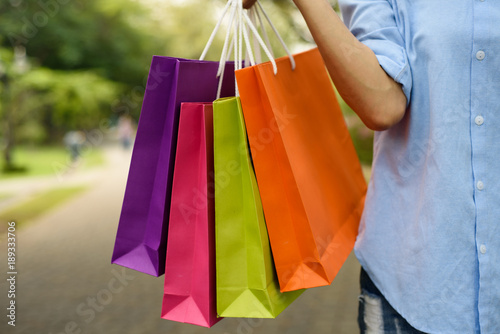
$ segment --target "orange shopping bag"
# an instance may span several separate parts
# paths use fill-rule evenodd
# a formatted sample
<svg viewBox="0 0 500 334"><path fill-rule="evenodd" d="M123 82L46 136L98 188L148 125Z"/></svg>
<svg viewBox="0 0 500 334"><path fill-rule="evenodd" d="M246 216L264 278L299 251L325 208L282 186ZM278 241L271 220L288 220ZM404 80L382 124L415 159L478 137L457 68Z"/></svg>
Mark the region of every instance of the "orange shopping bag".
<svg viewBox="0 0 500 334"><path fill-rule="evenodd" d="M353 248L363 207L366 185L359 162L323 61L318 50L314 49L295 56L296 68L292 70L288 56L277 60L278 74L274 74L270 62L238 70L236 74L250 146L281 291L288 291L326 285L331 283Z"/></svg>

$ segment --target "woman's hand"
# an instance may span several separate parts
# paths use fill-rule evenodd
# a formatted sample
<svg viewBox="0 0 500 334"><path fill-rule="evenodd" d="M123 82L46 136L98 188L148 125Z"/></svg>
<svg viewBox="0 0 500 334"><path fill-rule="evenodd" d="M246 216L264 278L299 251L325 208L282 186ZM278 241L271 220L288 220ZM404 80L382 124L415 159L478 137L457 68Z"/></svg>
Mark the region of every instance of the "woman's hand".
<svg viewBox="0 0 500 334"><path fill-rule="evenodd" d="M250 8L254 5L257 0L243 0L243 6L245 9L249 9Z"/></svg>

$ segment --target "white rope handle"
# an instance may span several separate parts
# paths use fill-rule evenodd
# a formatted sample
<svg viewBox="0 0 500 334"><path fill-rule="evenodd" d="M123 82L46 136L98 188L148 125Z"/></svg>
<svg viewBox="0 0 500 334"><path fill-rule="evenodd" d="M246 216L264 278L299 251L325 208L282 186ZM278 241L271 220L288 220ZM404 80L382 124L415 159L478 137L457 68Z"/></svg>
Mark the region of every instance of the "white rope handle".
<svg viewBox="0 0 500 334"><path fill-rule="evenodd" d="M257 40L253 35L252 41L252 45L255 50L254 54L256 63L261 63L262 61L261 48L260 50L259 45ZM256 7L252 6L249 11L249 16L253 24L257 27L256 14Z"/></svg>
<svg viewBox="0 0 500 334"><path fill-rule="evenodd" d="M248 57L248 61L252 67L256 64L255 60L250 41L246 23L244 19L244 13L245 11L243 7L243 0L235 0L239 2L238 6L239 10L238 16L239 20L239 55L238 59L239 63L239 68L237 69L242 69L244 66L249 64L244 64L243 59L243 47L245 47L245 56Z"/></svg>
<svg viewBox="0 0 500 334"><path fill-rule="evenodd" d="M240 5L240 1L236 0L234 0L237 10L237 20L234 24L233 26L234 46L234 67L235 71L239 70L241 65L240 66L239 55L240 44L239 33L239 28L241 21L241 11L239 7ZM235 81L235 96L239 97L239 91L236 79Z"/></svg>
<svg viewBox="0 0 500 334"><path fill-rule="evenodd" d="M218 78L219 76L218 88L217 92L216 99L219 99L221 95L222 85L224 78L224 69L222 72L222 75L217 75ZM225 69L225 65L227 61L229 61L230 56L232 52L234 41L232 40L230 44L228 53L227 54L227 58L222 68ZM233 38L234 40L234 35ZM220 64L219 65L220 67Z"/></svg>
<svg viewBox="0 0 500 334"><path fill-rule="evenodd" d="M238 40L237 38L238 46L238 59L237 57L238 65L238 69L242 69L243 67L243 22L242 18L243 12L243 1L241 0L237 0L238 12L238 23L237 21L238 27Z"/></svg>
<svg viewBox="0 0 500 334"><path fill-rule="evenodd" d="M217 94L217 98L220 98L222 87L223 76L226 62L228 61L232 52L234 52L234 65L235 71L243 68L243 42L245 42L246 50L249 57L250 65L254 66L255 62L250 44L247 28L244 19L243 21L244 13L242 5L242 0L231 0L237 6L232 8L231 15L230 24L228 28L228 32L219 65L218 76L220 76ZM239 91L236 80L235 83L235 95L239 97ZM229 42L229 35L233 35L230 44ZM229 51L226 50L229 44Z"/></svg>
<svg viewBox="0 0 500 334"><path fill-rule="evenodd" d="M246 51L246 53L249 59L249 62L251 66L255 66L256 64L253 52L250 41L246 24L243 24L243 31L244 39L246 46L247 53ZM243 20L242 23L244 23Z"/></svg>
<svg viewBox="0 0 500 334"><path fill-rule="evenodd" d="M232 30L232 27L235 23L236 16L237 10L237 5L235 0L229 0L228 4L232 5L231 7L230 20L226 35L222 52L217 73L217 77L219 78L218 90L217 91L216 99L219 99L221 95L222 84L224 77L224 71L226 66L226 62L229 60L234 44L236 37L233 33L232 41L229 43L231 34ZM229 45L230 44L229 52L228 49ZM218 21L222 23L222 20Z"/></svg>
<svg viewBox="0 0 500 334"><path fill-rule="evenodd" d="M260 2L261 1L257 0L257 4L260 10L264 15L266 19L270 25L285 50L285 51L289 57L291 63L292 69L293 71L296 67L296 63L294 58L286 44L272 22L260 3Z"/></svg>
<svg viewBox="0 0 500 334"><path fill-rule="evenodd" d="M253 33L254 35L257 39L262 49L265 53L267 56L273 67L274 74L276 75L278 70L277 67L276 62L273 56L269 50L260 36L257 30L251 21L246 12L244 12L243 15L250 29Z"/></svg>
<svg viewBox="0 0 500 334"><path fill-rule="evenodd" d="M251 11L252 17L256 16L259 22L261 30L266 42L261 38L254 20L250 19L247 13L243 8L243 0L228 0L222 14L207 43L199 60L204 60L208 51L214 40L215 36L229 10L230 14L229 23L218 67L217 74L219 81L217 92L217 99L220 98L226 62L230 59L231 52L234 52L234 70L236 71L243 68L244 64L243 53L243 49L245 46L245 56L248 57L251 66L255 66L255 61L247 28L248 27L253 34L254 39L259 43L254 47L260 52L261 48L268 58L272 65L275 76L278 71L277 65L273 55L268 36L256 5ZM295 61L291 53L267 14L262 7L259 1L257 0L257 6L264 15L289 57L293 71L295 68ZM235 80L235 90L236 96L240 96L237 83ZM260 50L257 46L260 45Z"/></svg>
<svg viewBox="0 0 500 334"><path fill-rule="evenodd" d="M259 12L258 7L259 6L256 5L252 6L252 8L253 12L254 11L259 23L260 29L262 33L263 38L266 43L267 46L274 58L274 55L267 31L264 24L261 16Z"/></svg>
<svg viewBox="0 0 500 334"><path fill-rule="evenodd" d="M217 24L212 32L212 33L199 59L200 60L204 60L208 51L211 46L218 31L230 6L232 2L233 1L228 1L223 10L223 13Z"/></svg>
<svg viewBox="0 0 500 334"><path fill-rule="evenodd" d="M232 4L232 5L229 25L227 31L225 40L222 52L219 64L219 68L217 73L217 77L221 76L223 72L224 71L227 54L228 45L230 38L231 30L234 20L236 16L236 11L237 9L236 4L234 0L231 0L227 2Z"/></svg>

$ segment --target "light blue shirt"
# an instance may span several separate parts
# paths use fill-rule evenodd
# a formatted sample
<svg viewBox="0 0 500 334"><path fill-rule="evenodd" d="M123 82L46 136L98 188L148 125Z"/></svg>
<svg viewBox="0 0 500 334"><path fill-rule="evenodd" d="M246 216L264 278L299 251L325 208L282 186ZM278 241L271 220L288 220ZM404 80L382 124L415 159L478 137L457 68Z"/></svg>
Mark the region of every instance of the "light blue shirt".
<svg viewBox="0 0 500 334"><path fill-rule="evenodd" d="M391 129L375 134L373 170L355 251L359 260L374 282L395 309L415 328L429 333L500 333L500 0L340 0L344 21L357 38L374 51L381 65L389 75L402 85L409 102L405 118Z"/></svg>

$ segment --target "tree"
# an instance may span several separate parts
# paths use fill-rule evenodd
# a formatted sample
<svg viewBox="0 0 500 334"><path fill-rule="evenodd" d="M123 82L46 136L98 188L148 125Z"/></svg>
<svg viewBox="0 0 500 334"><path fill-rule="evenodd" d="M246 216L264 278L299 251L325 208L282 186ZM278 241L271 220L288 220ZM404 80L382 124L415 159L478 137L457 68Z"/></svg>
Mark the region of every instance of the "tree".
<svg viewBox="0 0 500 334"><path fill-rule="evenodd" d="M47 141L58 142L65 131L72 128L85 129L96 125L112 113L110 106L126 88L141 82L147 70L147 65L154 50L158 45L152 37L134 26L133 21L148 14L140 5L132 1L94 0L85 2L76 1L43 0L39 1L1 1L0 9L0 112L3 153L6 169L14 168L11 152L15 142L25 138L24 134L36 134ZM32 68L20 69L21 60ZM16 58L16 52L24 56ZM131 112L139 113L137 108Z"/></svg>
<svg viewBox="0 0 500 334"><path fill-rule="evenodd" d="M144 74L143 62L152 54L159 49L158 37L154 37L153 33L134 27L136 21L147 21L148 12L136 2L128 0L109 0L69 1L43 0L41 1L3 1L0 5L0 35L4 36L3 47L25 46L28 57L35 58L40 66L61 70L99 69L101 75L109 79L133 85L141 81ZM12 7L11 3L20 4Z"/></svg>
<svg viewBox="0 0 500 334"><path fill-rule="evenodd" d="M12 158L12 150L15 143L22 139L34 139L27 137L26 133L45 139L56 141L69 129L88 130L98 127L100 122L108 118L110 101L116 98L123 85L111 81L89 71L57 71L45 68L35 67L26 72L28 61L20 55L16 55L7 49L0 49L0 76L1 80L0 91L1 100L0 107L0 116L3 126L2 133L4 149L4 169L9 170L17 169ZM23 127L27 128L32 131L22 131ZM33 126L38 130L33 132Z"/></svg>
<svg viewBox="0 0 500 334"><path fill-rule="evenodd" d="M152 55L163 55L191 58L199 57L226 0L186 0L182 1L144 0L12 0L0 2L0 68L1 93L0 114L3 124L1 133L4 138L4 156L10 159L11 147L16 140L25 140L28 133L39 140L57 142L64 131L73 128L89 128L104 118L123 113L129 113L137 119L142 102L142 96ZM304 23L290 0L274 0L262 1L289 45L310 40ZM224 34L219 33L206 59L219 60ZM14 69L22 58L16 58L14 50L25 50L25 65L29 63L32 69L24 73ZM272 39L276 57L284 54L276 39Z"/></svg>

